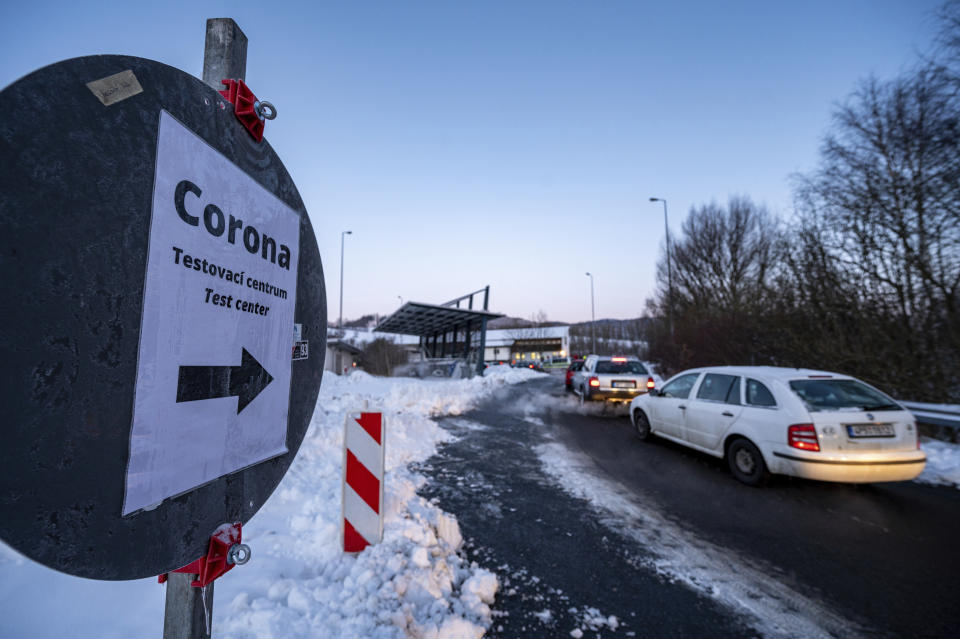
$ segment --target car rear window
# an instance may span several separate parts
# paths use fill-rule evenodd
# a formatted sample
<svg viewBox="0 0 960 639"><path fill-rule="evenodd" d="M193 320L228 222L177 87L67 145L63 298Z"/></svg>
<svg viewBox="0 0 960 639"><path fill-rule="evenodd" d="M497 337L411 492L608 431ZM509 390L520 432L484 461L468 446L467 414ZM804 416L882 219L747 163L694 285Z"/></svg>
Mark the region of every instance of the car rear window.
<svg viewBox="0 0 960 639"><path fill-rule="evenodd" d="M842 409L858 409L866 411L891 410L903 410L898 404L882 393L856 380L848 379L810 379L806 380L796 380L789 382L790 389L800 397L811 411L828 411Z"/></svg>
<svg viewBox="0 0 960 639"><path fill-rule="evenodd" d="M644 375L648 372L643 365L638 361L627 361L623 362L605 361L598 361L595 372L602 374L638 374Z"/></svg>
<svg viewBox="0 0 960 639"><path fill-rule="evenodd" d="M760 382L753 379L748 379L746 386L746 403L749 405L765 407L776 407L776 402L772 394L766 386Z"/></svg>

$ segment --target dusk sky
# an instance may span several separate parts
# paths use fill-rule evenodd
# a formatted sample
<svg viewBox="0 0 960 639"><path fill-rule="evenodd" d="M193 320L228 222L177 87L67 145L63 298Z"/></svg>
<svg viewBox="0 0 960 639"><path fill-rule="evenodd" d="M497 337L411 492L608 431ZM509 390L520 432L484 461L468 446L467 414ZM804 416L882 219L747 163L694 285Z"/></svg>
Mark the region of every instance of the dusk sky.
<svg viewBox="0 0 960 639"><path fill-rule="evenodd" d="M279 118L267 124L266 136L297 183L317 234L327 282L329 318L338 318L341 231L346 230L344 317L393 312L402 300L439 303L490 284L492 311L528 318L542 309L552 321L590 320L590 271L595 277L596 318L638 318L654 286L654 267L664 241L663 209L650 196L668 199L671 230L677 233L690 207L745 194L787 219L792 211L790 174L812 169L832 111L868 74L888 78L914 63L932 45L937 0L842 0L799 2L532 2L124 2L6 2L0 26L0 88L51 62L93 54L124 54L153 59L201 76L206 18L233 17L249 38L247 82L257 95L276 104Z"/></svg>

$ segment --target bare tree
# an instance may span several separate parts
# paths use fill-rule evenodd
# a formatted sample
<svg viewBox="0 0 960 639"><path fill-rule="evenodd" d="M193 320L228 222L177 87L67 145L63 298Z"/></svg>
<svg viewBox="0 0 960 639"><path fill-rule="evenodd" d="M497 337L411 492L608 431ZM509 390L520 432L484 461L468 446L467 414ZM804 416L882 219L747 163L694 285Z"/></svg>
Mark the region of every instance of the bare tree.
<svg viewBox="0 0 960 639"><path fill-rule="evenodd" d="M891 81L867 80L836 113L833 130L823 143L820 169L802 179L799 186L802 224L818 229L821 248L845 282L857 283L849 291L851 307L863 307L876 318L886 319L888 339L881 347L888 360L923 372L925 387L913 389L922 396L942 396L955 390L960 381L960 307L960 119L960 102L950 79L939 66L929 65ZM878 368L873 375L883 378Z"/></svg>
<svg viewBox="0 0 960 639"><path fill-rule="evenodd" d="M366 371L375 375L388 376L394 367L407 362L407 355L403 347L386 338L378 338L366 344L363 350L363 366Z"/></svg>
<svg viewBox="0 0 960 639"><path fill-rule="evenodd" d="M756 303L758 292L763 292L777 239L777 225L766 209L753 203L747 197L732 197L726 209L714 203L691 210L683 225L683 236L675 245L673 251L675 275L675 303L681 309L694 307L737 312Z"/></svg>
<svg viewBox="0 0 960 639"><path fill-rule="evenodd" d="M782 234L764 212L756 213L748 200L732 201L726 210L714 205L692 209L674 252L676 338L671 340L663 321L650 324L651 355L669 370L707 363L771 363L832 369L858 375L906 399L960 400L960 0L951 0L942 7L939 50L921 65L889 81L868 78L835 112L833 125L822 144L818 169L796 179L796 223ZM667 271L665 258L658 263L658 292L647 306L653 317L666 317Z"/></svg>
<svg viewBox="0 0 960 639"><path fill-rule="evenodd" d="M672 339L663 324L653 326L648 334L651 356L670 371L694 365L756 362L763 327L759 320L770 299L770 284L780 242L779 222L763 207L755 204L748 197L731 197L726 207L714 203L692 208L683 224L681 236L673 244L673 281L674 335ZM665 318L669 291L666 259L664 255L658 263L658 293L648 304L648 313Z"/></svg>
<svg viewBox="0 0 960 639"><path fill-rule="evenodd" d="M549 322L547 314L544 310L540 309L538 312L531 315L529 320L520 320L521 324L508 329L508 335L515 340L523 340L536 339L545 337L547 333L546 328L557 324Z"/></svg>
<svg viewBox="0 0 960 639"><path fill-rule="evenodd" d="M960 0L950 0L941 6L938 15L941 27L937 40L939 47L932 60L934 64L941 64L948 69L953 68L953 79L958 79L957 71L960 67Z"/></svg>

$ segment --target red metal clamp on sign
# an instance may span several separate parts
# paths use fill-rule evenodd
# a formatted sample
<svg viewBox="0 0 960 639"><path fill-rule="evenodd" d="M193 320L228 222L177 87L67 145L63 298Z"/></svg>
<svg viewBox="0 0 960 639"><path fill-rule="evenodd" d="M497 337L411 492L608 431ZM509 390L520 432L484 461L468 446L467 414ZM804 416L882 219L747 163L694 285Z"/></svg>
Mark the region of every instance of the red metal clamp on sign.
<svg viewBox="0 0 960 639"><path fill-rule="evenodd" d="M276 118L276 109L270 102L258 100L248 86L241 80L224 79L220 82L228 88L218 92L233 105L235 114L243 125L257 142L262 141L265 124L265 120Z"/></svg>
<svg viewBox="0 0 960 639"><path fill-rule="evenodd" d="M194 574L198 577L190 583L194 587L204 587L230 570L236 565L242 565L250 559L250 548L241 542L241 522L231 524L223 524L216 529L211 537L207 555L198 559L187 565L172 572ZM167 579L167 573L158 576L158 583L164 583Z"/></svg>

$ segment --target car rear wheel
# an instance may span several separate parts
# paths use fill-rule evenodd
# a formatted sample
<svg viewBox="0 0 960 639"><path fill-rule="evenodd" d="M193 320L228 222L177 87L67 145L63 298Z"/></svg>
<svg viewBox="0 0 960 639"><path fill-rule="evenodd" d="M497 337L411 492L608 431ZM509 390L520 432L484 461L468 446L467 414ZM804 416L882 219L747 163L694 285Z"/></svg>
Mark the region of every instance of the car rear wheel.
<svg viewBox="0 0 960 639"><path fill-rule="evenodd" d="M634 411L634 421L638 438L643 441L649 440L651 433L650 424L648 418L642 410L638 409Z"/></svg>
<svg viewBox="0 0 960 639"><path fill-rule="evenodd" d="M761 453L757 447L747 439L739 438L730 445L727 454L728 465L734 477L743 483L752 486L757 486L762 484L769 475Z"/></svg>

